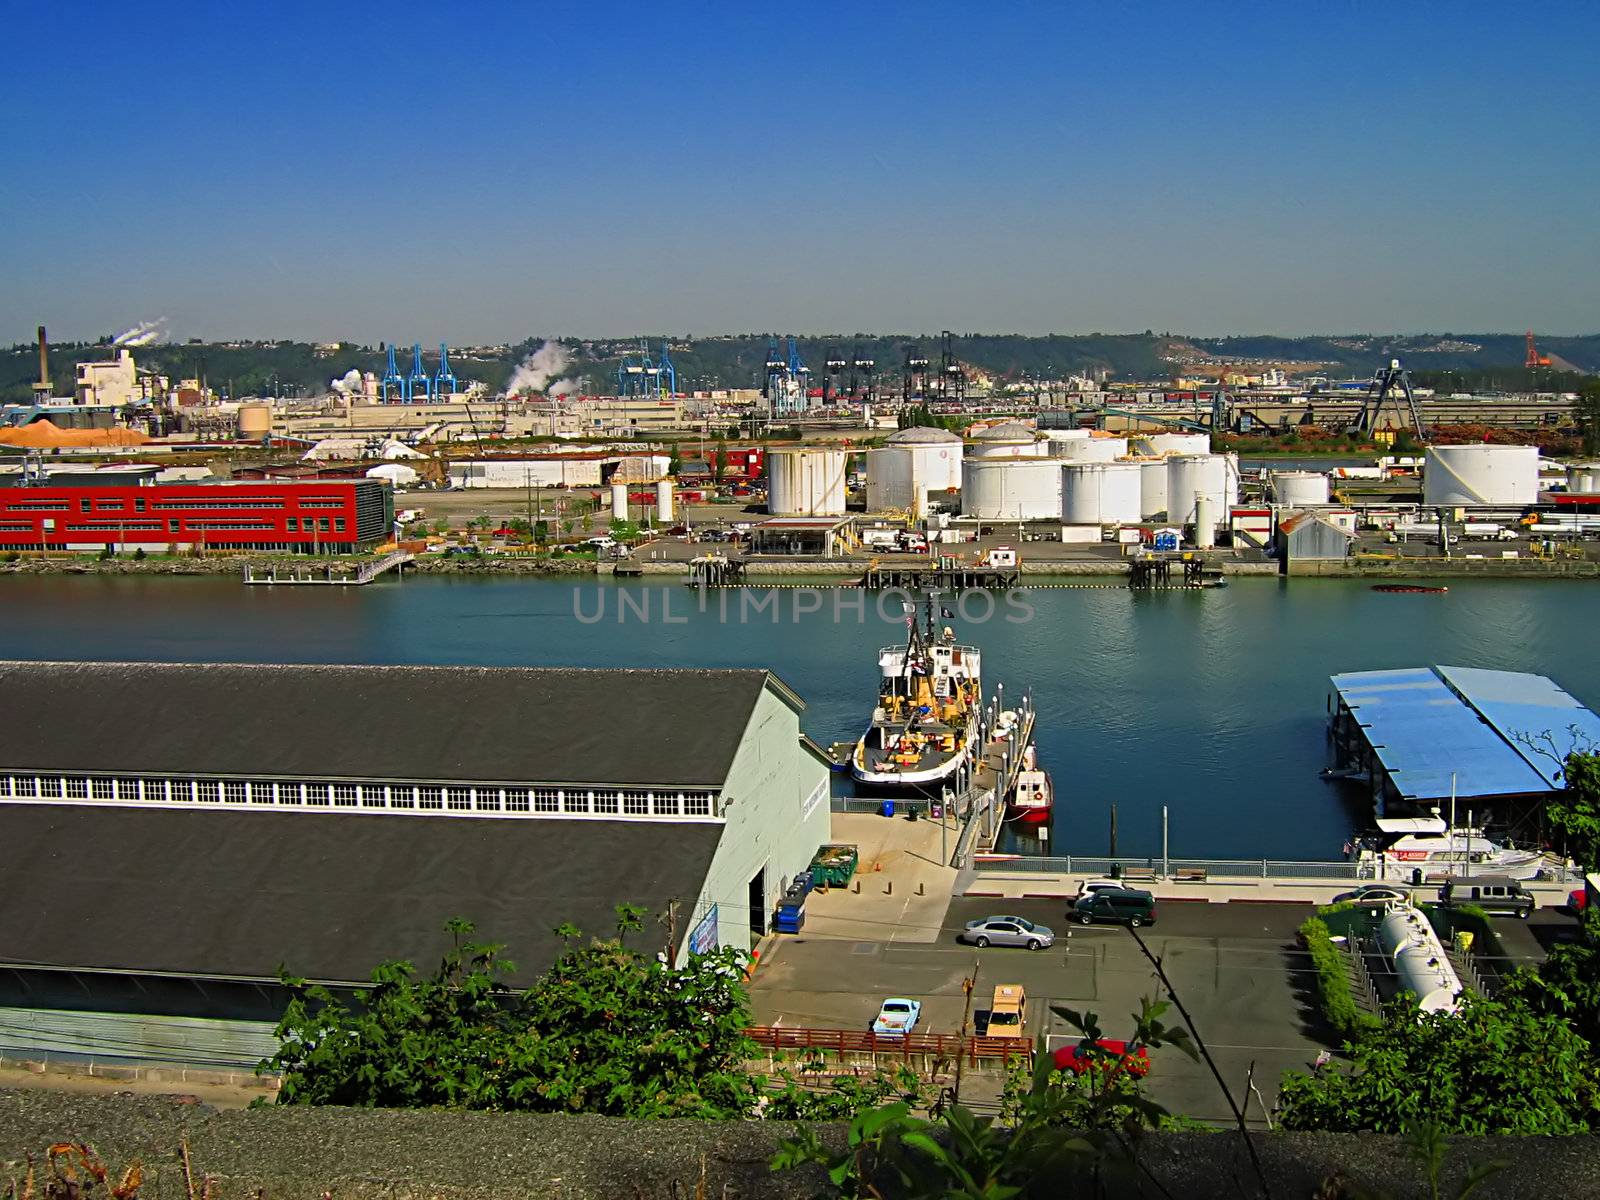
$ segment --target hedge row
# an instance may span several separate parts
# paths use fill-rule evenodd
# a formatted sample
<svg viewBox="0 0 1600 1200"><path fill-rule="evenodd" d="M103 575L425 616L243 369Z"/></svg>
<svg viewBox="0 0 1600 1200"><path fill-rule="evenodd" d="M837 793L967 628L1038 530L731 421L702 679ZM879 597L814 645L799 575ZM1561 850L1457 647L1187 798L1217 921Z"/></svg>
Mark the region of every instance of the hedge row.
<svg viewBox="0 0 1600 1200"><path fill-rule="evenodd" d="M1318 917L1310 917L1300 928L1299 933L1309 953L1317 978L1316 988L1319 1007L1331 1026L1344 1038L1349 1039L1379 1024L1378 1018L1358 1008L1351 991L1343 952L1334 943L1326 923Z"/></svg>

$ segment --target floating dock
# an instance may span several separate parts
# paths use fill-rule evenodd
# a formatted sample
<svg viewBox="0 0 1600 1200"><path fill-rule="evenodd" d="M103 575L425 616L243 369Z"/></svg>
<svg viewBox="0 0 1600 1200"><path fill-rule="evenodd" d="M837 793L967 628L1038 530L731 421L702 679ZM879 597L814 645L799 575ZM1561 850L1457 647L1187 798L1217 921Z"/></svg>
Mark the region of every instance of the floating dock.
<svg viewBox="0 0 1600 1200"><path fill-rule="evenodd" d="M1007 729L984 729L981 734L982 749L965 790L954 800L954 810L961 826L950 865L959 868L970 862L972 854L992 852L1002 825L1006 800L1014 788L1023 765L1025 749L1034 741L1035 711L1030 693L1025 693L1016 708L1018 720Z"/></svg>
<svg viewBox="0 0 1600 1200"><path fill-rule="evenodd" d="M395 551L376 561L363 564L353 573L335 574L332 565L323 567L320 572L305 568L297 570L290 566L285 574L275 565L266 568L265 573L258 573L252 565L244 567L243 582L248 585L289 586L358 586L368 584L389 571L402 575L404 565L414 561L414 555L406 551Z"/></svg>

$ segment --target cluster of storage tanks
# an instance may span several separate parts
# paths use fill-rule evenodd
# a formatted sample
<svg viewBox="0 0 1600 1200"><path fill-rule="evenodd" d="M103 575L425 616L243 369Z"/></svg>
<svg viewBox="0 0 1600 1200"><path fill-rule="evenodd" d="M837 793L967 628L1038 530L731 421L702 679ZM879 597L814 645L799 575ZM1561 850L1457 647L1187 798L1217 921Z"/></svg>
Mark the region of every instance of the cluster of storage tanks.
<svg viewBox="0 0 1600 1200"><path fill-rule="evenodd" d="M1050 430L1040 438L1020 425L1003 425L985 431L974 440L962 469L962 506L964 514L983 520L1058 520L1063 523L1090 525L1129 524L1160 518L1191 525L1200 515L1214 528L1226 521L1228 509L1238 501L1239 479L1236 456L1211 454L1208 434L1177 433L1129 437L1103 435L1086 430Z"/></svg>

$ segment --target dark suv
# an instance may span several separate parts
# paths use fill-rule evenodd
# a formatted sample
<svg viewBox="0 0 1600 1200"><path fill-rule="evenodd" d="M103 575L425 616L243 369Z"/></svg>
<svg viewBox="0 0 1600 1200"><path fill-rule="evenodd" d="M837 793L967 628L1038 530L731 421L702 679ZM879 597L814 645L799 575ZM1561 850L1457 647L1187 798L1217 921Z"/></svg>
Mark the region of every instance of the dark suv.
<svg viewBox="0 0 1600 1200"><path fill-rule="evenodd" d="M1442 887L1439 894L1441 904L1447 907L1475 906L1492 915L1513 915L1526 921L1536 906L1533 896L1517 881L1506 877L1486 876L1464 879L1453 879Z"/></svg>
<svg viewBox="0 0 1600 1200"><path fill-rule="evenodd" d="M1123 923L1135 927L1154 924L1156 917L1154 896L1148 892L1129 889L1104 889L1083 897L1074 907L1069 915L1078 922L1086 925L1097 921Z"/></svg>

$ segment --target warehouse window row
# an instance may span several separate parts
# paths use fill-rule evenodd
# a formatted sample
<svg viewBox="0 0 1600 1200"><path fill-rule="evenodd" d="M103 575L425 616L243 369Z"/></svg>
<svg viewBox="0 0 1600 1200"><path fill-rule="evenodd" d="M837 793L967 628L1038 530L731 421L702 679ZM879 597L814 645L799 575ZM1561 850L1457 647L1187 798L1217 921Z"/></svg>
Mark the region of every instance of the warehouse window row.
<svg viewBox="0 0 1600 1200"><path fill-rule="evenodd" d="M0 799L87 801L113 804L189 808L206 805L324 810L378 810L406 813L464 813L540 817L620 817L626 819L700 819L721 818L720 796L712 791L664 789L568 788L384 782L335 782L9 773L0 775Z"/></svg>

